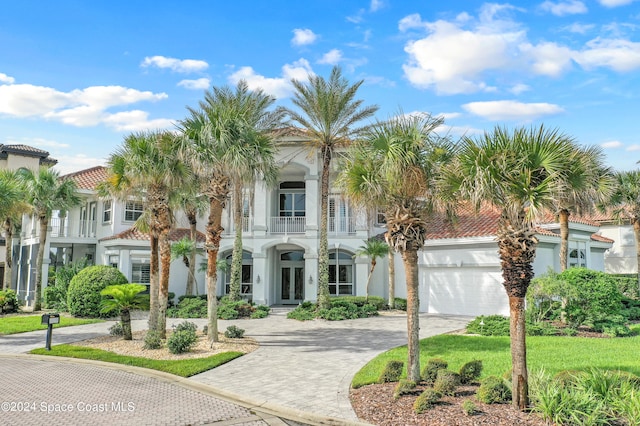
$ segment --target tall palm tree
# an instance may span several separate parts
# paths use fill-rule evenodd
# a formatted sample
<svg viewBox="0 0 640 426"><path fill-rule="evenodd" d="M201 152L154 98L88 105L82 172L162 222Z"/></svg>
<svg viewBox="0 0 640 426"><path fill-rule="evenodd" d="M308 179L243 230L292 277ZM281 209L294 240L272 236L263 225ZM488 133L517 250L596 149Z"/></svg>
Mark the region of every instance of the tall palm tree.
<svg viewBox="0 0 640 426"><path fill-rule="evenodd" d="M562 272L567 268L568 260L568 250L569 218L572 213L581 214L593 211L596 206L610 199L615 185L615 180L611 169L604 166L604 154L600 147L594 146L590 147L578 147L571 157L568 162L564 180L560 182L558 194L554 197L560 228L561 243L560 250L560 268Z"/></svg>
<svg viewBox="0 0 640 426"><path fill-rule="evenodd" d="M310 150L320 151L322 166L320 184L320 233L318 291L319 289L319 307L324 308L330 307L329 280L328 221L328 205L330 181L330 165L336 149L348 146L351 140L362 128L354 127L361 121L373 116L378 109L378 106L363 106L363 101L355 99L356 94L363 81L361 80L352 85L344 78L339 67L334 67L327 81L322 76L310 75L308 82L291 80L295 90L292 102L300 111L288 110L290 117L304 128Z"/></svg>
<svg viewBox="0 0 640 426"><path fill-rule="evenodd" d="M12 281L13 247L13 235L19 225L22 214L27 213L31 207L24 201L25 196L22 183L17 172L9 170L0 170L0 193L3 194L0 200L0 222L2 222L2 229L4 230L5 244L6 249L5 254L5 264L2 291L3 290L12 288Z"/></svg>
<svg viewBox="0 0 640 426"><path fill-rule="evenodd" d="M370 282L375 268L377 263L377 259L384 256L388 254L389 250L389 246L384 242L376 238L371 238L366 240L364 245L360 247L356 254L362 256L366 256L370 258L371 266L367 280L365 296L365 300L368 301L369 291Z"/></svg>
<svg viewBox="0 0 640 426"><path fill-rule="evenodd" d="M401 115L386 122L378 122L365 131L361 139L348 151L347 159L341 167L342 171L338 178L338 184L355 204L370 207L379 207L385 210L388 231L386 235L387 242L391 248L401 254L405 270L407 294L408 361L407 374L408 380L419 381L420 377L419 342L418 251L423 249L428 226L426 220L432 213L441 207L437 180L443 165L452 158L455 146L448 140L437 136L435 131L444 121L426 114Z"/></svg>
<svg viewBox="0 0 640 426"><path fill-rule="evenodd" d="M616 173L616 183L615 190L611 198L610 203L613 208L612 212L614 217L620 221L628 220L633 228L636 241L637 275L638 287L640 292L640 170L627 171Z"/></svg>
<svg viewBox="0 0 640 426"><path fill-rule="evenodd" d="M513 405L524 410L528 404L528 376L526 363L525 296L533 275L532 264L535 256L537 243L535 224L540 214L553 211L559 188L566 180L568 161L577 149L572 139L555 130L550 130L540 126L529 128L517 128L512 131L498 127L476 139L465 137L460 154L450 168L447 180L453 195L471 201L478 210L483 203L488 203L501 211L497 232L498 251L502 269L503 285L509 298L510 314L510 336L511 341Z"/></svg>
<svg viewBox="0 0 640 426"><path fill-rule="evenodd" d="M80 199L76 193L77 186L72 179L61 179L58 172L42 166L38 171L19 169L19 176L23 180L27 202L32 206L32 210L39 223L39 241L36 262L36 275L34 305L34 311L40 310L42 305L42 267L44 259L49 221L54 210L67 211L71 208L80 204Z"/></svg>
<svg viewBox="0 0 640 426"><path fill-rule="evenodd" d="M272 132L281 125L284 114L281 109L268 111L276 99L265 94L262 90L250 91L245 81L240 81L234 90L228 87L216 87L206 92L204 100L200 102L198 109L188 108L190 116L180 122L180 126L187 144L185 151L193 163L197 173L202 176L205 183L201 191L209 199L209 214L206 231L207 269L206 273L208 304L208 335L210 342L218 341L217 312L217 260L222 232L222 214L234 184L251 174L262 174L266 179L270 179L272 171L268 165L272 164L274 152Z"/></svg>
<svg viewBox="0 0 640 426"><path fill-rule="evenodd" d="M158 131L134 133L126 136L123 142L108 159L108 178L101 190L126 201L132 197L145 200L145 209L149 213L148 222L150 241L150 305L149 330L158 331L164 338L166 331L166 316L171 258L171 251L168 236L173 224L170 199L175 192L179 192L181 184L189 173L189 169L176 154L182 145L180 139L170 132Z"/></svg>

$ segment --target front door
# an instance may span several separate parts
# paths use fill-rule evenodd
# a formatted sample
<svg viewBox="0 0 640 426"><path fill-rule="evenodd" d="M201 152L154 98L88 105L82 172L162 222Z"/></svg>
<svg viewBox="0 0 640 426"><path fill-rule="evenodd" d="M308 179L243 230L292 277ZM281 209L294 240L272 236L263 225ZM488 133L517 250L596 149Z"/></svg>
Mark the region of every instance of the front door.
<svg viewBox="0 0 640 426"><path fill-rule="evenodd" d="M280 274L279 278L278 299L281 304L298 304L304 301L304 252L296 250L280 253L280 261L279 266Z"/></svg>

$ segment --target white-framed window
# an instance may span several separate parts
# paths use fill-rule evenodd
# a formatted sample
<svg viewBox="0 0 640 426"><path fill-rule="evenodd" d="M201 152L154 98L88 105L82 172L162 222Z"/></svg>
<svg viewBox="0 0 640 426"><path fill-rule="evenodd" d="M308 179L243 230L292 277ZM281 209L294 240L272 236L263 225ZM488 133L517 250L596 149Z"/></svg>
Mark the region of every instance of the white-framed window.
<svg viewBox="0 0 640 426"><path fill-rule="evenodd" d="M343 251L336 250L329 253L329 291L331 295L335 296L350 295L354 295L355 286L354 283L354 264L353 255Z"/></svg>
<svg viewBox="0 0 640 426"><path fill-rule="evenodd" d="M137 283L146 285L150 284L150 263L134 262L131 265L131 283Z"/></svg>
<svg viewBox="0 0 640 426"><path fill-rule="evenodd" d="M253 259L251 253L247 251L243 251L242 258L241 281L241 297L247 299L251 299L253 290L253 276L252 272L253 264ZM224 276L225 294L229 294L230 290L232 256L232 253L225 258L227 265Z"/></svg>
<svg viewBox="0 0 640 426"><path fill-rule="evenodd" d="M144 208L144 204L140 201L127 201L125 205L125 216L124 221L135 221L142 215Z"/></svg>
<svg viewBox="0 0 640 426"><path fill-rule="evenodd" d="M376 217L375 215L376 221L376 225L379 226L385 226L386 224L386 217L384 211L381 209L376 209Z"/></svg>
<svg viewBox="0 0 640 426"><path fill-rule="evenodd" d="M279 217L304 217L306 214L306 205L305 182L299 182L295 181L293 182L283 182L280 184L279 199Z"/></svg>
<svg viewBox="0 0 640 426"><path fill-rule="evenodd" d="M119 262L119 255L109 255L108 258L108 263L111 267L118 268Z"/></svg>
<svg viewBox="0 0 640 426"><path fill-rule="evenodd" d="M569 241L568 254L568 267L587 267L587 251L586 242L578 241Z"/></svg>
<svg viewBox="0 0 640 426"><path fill-rule="evenodd" d="M105 223L110 223L112 218L112 201L110 200L105 200L103 203L103 215L102 222Z"/></svg>

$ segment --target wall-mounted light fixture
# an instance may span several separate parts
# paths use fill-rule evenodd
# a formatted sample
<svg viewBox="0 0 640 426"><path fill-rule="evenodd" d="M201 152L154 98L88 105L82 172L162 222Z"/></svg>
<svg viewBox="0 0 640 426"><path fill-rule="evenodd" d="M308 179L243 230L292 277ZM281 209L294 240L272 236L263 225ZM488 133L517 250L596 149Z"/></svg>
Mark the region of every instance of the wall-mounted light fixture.
<svg viewBox="0 0 640 426"><path fill-rule="evenodd" d="M313 285L313 278L310 274L309 279L308 281L309 285Z"/></svg>
<svg viewBox="0 0 640 426"><path fill-rule="evenodd" d="M261 280L259 273L256 278L256 284L260 284Z"/></svg>

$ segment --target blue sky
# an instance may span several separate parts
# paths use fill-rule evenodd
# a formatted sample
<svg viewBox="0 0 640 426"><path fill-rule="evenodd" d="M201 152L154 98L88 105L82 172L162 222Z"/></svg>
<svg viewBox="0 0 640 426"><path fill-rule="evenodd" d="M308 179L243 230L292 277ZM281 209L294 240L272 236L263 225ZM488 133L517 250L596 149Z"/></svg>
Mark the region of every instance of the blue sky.
<svg viewBox="0 0 640 426"><path fill-rule="evenodd" d="M186 106L196 107L205 90L214 86L235 85L241 78L277 97L277 105L290 106L291 78L305 80L310 72L327 77L333 65L340 65L349 81L365 80L358 94L367 104L379 104L378 118L384 119L399 112L422 111L445 116L446 132L455 136L481 133L498 125L510 127L543 123L571 135L584 145L602 145L609 165L619 170L633 169L640 158L640 0L553 0L489 3L474 1L327 0L283 1L108 1L4 1L0 15L0 144L28 144L48 151L59 160L58 170L65 173L102 164L128 133L147 129L172 128L175 121L186 117Z"/></svg>

